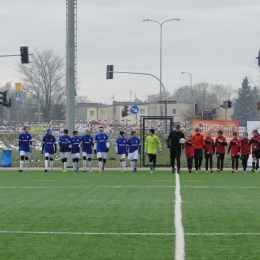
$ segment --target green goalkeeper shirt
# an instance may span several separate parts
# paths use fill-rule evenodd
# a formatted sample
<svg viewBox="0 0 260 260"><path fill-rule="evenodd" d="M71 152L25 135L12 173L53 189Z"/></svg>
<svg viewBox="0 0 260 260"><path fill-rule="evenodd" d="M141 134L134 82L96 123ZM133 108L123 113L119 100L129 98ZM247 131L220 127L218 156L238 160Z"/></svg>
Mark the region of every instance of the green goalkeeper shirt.
<svg viewBox="0 0 260 260"><path fill-rule="evenodd" d="M162 149L161 143L159 139L156 135L151 136L150 134L149 136L147 136L145 144L145 150L147 153L148 154L157 154L157 144L161 150L161 147Z"/></svg>

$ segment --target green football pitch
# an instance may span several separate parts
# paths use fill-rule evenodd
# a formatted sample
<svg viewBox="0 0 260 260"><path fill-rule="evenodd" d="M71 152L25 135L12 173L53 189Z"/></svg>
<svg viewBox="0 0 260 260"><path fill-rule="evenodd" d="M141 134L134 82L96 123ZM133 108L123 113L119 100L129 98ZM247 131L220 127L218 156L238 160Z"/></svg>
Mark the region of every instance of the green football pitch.
<svg viewBox="0 0 260 260"><path fill-rule="evenodd" d="M20 173L14 170L0 171L0 210L1 214L0 229L0 259L91 259L95 260L104 259L161 259L175 259L175 175L168 171L159 170L151 175L148 170L142 170L135 174L129 172L123 173L117 170L108 170L101 174L96 171L89 173L67 171L66 173L56 170L52 173L34 170L27 172ZM221 174L217 173L196 173L188 174L183 170L180 177L182 225L184 229L185 259L260 259L260 212L259 208L260 200L260 174L252 172L235 174L228 171Z"/></svg>

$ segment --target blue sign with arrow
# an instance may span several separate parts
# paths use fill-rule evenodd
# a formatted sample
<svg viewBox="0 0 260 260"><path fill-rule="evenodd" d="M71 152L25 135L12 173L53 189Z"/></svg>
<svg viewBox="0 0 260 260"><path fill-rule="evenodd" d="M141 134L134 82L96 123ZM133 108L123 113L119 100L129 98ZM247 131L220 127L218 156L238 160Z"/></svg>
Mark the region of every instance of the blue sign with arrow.
<svg viewBox="0 0 260 260"><path fill-rule="evenodd" d="M139 111L139 107L135 105L133 106L132 106L130 110L131 114L137 114Z"/></svg>

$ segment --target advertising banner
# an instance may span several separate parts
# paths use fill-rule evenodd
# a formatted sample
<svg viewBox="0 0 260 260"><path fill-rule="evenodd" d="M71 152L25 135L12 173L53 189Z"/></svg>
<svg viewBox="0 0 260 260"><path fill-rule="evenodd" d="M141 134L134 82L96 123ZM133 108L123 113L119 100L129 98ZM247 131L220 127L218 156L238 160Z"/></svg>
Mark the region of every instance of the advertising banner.
<svg viewBox="0 0 260 260"><path fill-rule="evenodd" d="M198 127L201 129L201 133L204 137L205 136L207 131L209 131L211 132L211 136L212 138L216 138L218 129L223 131L223 134L229 141L232 137L233 139L233 133L234 131L239 132L239 121L237 120L193 120L192 127L193 134L195 132L195 128Z"/></svg>
<svg viewBox="0 0 260 260"><path fill-rule="evenodd" d="M50 125L44 124L30 124L30 133L41 133L39 134L45 133L46 129L46 128L50 127Z"/></svg>

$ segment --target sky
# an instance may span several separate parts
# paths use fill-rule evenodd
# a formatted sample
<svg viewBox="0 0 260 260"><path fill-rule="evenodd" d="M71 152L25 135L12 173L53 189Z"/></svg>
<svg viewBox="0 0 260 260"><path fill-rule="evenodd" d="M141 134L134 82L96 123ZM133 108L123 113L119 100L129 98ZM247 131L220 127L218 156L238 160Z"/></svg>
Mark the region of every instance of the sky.
<svg viewBox="0 0 260 260"><path fill-rule="evenodd" d="M223 84L236 90L241 86L243 78L247 76L253 83L260 86L259 73L255 59L260 48L260 0L254 0L126 0L77 0L77 19L77 63L78 95L87 96L90 101L111 104L113 95L115 101L133 101L134 97L144 100L147 95L159 93L159 83L155 78L142 75L114 74L114 80L106 80L106 65L114 65L114 71L121 71L145 73L153 74L159 78L160 74L160 25L153 22L143 22L142 19L151 19L161 22L179 17L180 21L172 21L164 23L162 30L162 81L167 91L172 92L182 86L190 84L190 76L181 72L191 73L193 84L204 82ZM66 30L66 0L46 0L42 1L28 0L0 0L0 22L1 48L0 55L15 54L20 54L20 46L29 46L30 54L37 50L52 49L61 56L65 58ZM17 66L20 62L20 57L0 57L0 87L8 81L12 83L20 82L21 76L16 70Z"/></svg>

